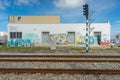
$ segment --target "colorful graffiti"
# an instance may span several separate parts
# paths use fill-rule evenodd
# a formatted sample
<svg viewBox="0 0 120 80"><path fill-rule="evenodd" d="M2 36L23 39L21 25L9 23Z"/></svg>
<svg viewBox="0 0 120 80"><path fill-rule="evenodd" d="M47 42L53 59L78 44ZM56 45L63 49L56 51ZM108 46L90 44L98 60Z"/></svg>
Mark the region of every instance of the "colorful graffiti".
<svg viewBox="0 0 120 80"><path fill-rule="evenodd" d="M75 42L77 46L85 45L85 38L83 34L79 32L77 34L76 32L76 37Z"/></svg>
<svg viewBox="0 0 120 80"><path fill-rule="evenodd" d="M108 38L103 38L102 42L101 40L101 45L104 46L109 46L110 45L110 41L108 40L106 39Z"/></svg>
<svg viewBox="0 0 120 80"><path fill-rule="evenodd" d="M81 45L84 44L84 40L81 38L77 38L76 41L77 45Z"/></svg>
<svg viewBox="0 0 120 80"><path fill-rule="evenodd" d="M12 39L8 41L8 45L11 46L35 46L39 45L40 40L38 35L34 33L30 33L23 35L22 39ZM66 34L50 34L50 37L52 41L50 42L55 42L56 45L67 45L68 43L68 34L64 33ZM89 40L91 45L96 45L109 46L110 44L109 40L105 37L103 37L102 41L100 36L90 36L89 38L91 39ZM85 41L86 37L82 35L81 36L79 32L78 36L75 37L75 44L78 46L85 45Z"/></svg>
<svg viewBox="0 0 120 80"><path fill-rule="evenodd" d="M50 35L51 39L52 40L56 41L56 44L59 45L66 45L68 43L67 34L52 34Z"/></svg>
<svg viewBox="0 0 120 80"><path fill-rule="evenodd" d="M33 46L38 45L39 41L39 36L37 34L31 33L29 34L24 35L22 39L10 39L12 40L8 41L8 45L11 46Z"/></svg>
<svg viewBox="0 0 120 80"><path fill-rule="evenodd" d="M103 34L103 36L102 34L103 38L101 42L101 46L110 46L110 39L109 41L107 37L109 37L109 34Z"/></svg>
<svg viewBox="0 0 120 80"><path fill-rule="evenodd" d="M94 37L92 36L90 36L90 44L94 44Z"/></svg>
<svg viewBox="0 0 120 80"><path fill-rule="evenodd" d="M85 37L81 37L83 38L78 38L76 39L76 43L78 46L81 45L85 45ZM94 37L92 36L90 36L90 44L94 44Z"/></svg>
<svg viewBox="0 0 120 80"><path fill-rule="evenodd" d="M35 44L33 42L32 43L30 39L24 39L26 40L20 39L15 39L17 40L12 40L8 41L8 46L34 46Z"/></svg>
<svg viewBox="0 0 120 80"><path fill-rule="evenodd" d="M29 34L25 34L23 37L24 40L28 39L32 41L30 42L38 42L39 40L39 36L37 34L33 33L27 33Z"/></svg>

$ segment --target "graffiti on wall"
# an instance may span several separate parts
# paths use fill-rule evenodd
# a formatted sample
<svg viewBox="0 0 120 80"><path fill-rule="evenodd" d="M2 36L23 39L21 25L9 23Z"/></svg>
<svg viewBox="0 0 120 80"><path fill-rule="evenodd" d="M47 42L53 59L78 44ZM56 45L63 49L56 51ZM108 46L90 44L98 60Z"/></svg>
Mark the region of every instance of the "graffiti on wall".
<svg viewBox="0 0 120 80"><path fill-rule="evenodd" d="M108 34L103 34L103 40L101 41L101 45L104 46L109 46L110 45L110 41L106 38L110 35Z"/></svg>
<svg viewBox="0 0 120 80"><path fill-rule="evenodd" d="M8 41L8 45L11 46L34 46L34 44L30 41L32 40L27 39L23 40L25 39L14 39L16 40L12 40Z"/></svg>
<svg viewBox="0 0 120 80"><path fill-rule="evenodd" d="M108 37L109 35L103 36L103 39L101 39L101 35L93 35L95 36L91 36L90 35L89 40L90 45L97 45L108 46L110 43L108 39L107 40L106 36ZM50 38L56 42L56 44L63 44L61 45L66 44L64 45L68 44L68 34L51 34L50 36L52 37ZM84 45L85 45L86 41L85 43L86 36L85 36L80 33L76 33L75 40L75 42L77 46Z"/></svg>
<svg viewBox="0 0 120 80"><path fill-rule="evenodd" d="M27 33L29 34L25 34L23 37L23 39L28 39L32 41L30 42L38 42L39 40L39 36L37 34L33 33Z"/></svg>
<svg viewBox="0 0 120 80"><path fill-rule="evenodd" d="M76 44L79 45L84 45L85 43L85 42L84 38L76 38Z"/></svg>
<svg viewBox="0 0 120 80"><path fill-rule="evenodd" d="M55 41L57 45L66 45L68 43L67 34L51 34L50 36L51 40L54 40Z"/></svg>
<svg viewBox="0 0 120 80"><path fill-rule="evenodd" d="M10 39L12 40L8 41L8 45L11 46L32 46L39 45L39 42L40 40L38 35L34 33L30 33L23 35L22 39ZM51 41L52 40L54 40L57 46L58 45L67 45L68 43L68 34L50 34ZM79 34L80 35L75 37L75 42L77 46L84 45L85 45L85 39L87 38L79 33ZM98 44L99 38L96 36L90 36L90 44L93 45L98 45L99 43ZM103 36L103 38L100 42L100 45L105 46L111 45L110 44L110 43L106 36Z"/></svg>
<svg viewBox="0 0 120 80"><path fill-rule="evenodd" d="M10 39L12 40L8 41L8 45L11 46L31 46L38 45L39 41L39 36L37 34L33 33L28 33L30 34L25 34L22 39Z"/></svg>
<svg viewBox="0 0 120 80"><path fill-rule="evenodd" d="M76 38L76 44L79 45L85 45L85 37L80 38L82 37L78 38ZM94 37L92 36L90 36L90 44L94 44Z"/></svg>
<svg viewBox="0 0 120 80"><path fill-rule="evenodd" d="M77 46L84 45L85 45L85 39L84 35L79 32L77 32L76 35L75 42Z"/></svg>
<svg viewBox="0 0 120 80"><path fill-rule="evenodd" d="M102 42L101 40L101 45L104 46L109 46L110 45L110 41L108 40L106 39L108 38L103 38Z"/></svg>
<svg viewBox="0 0 120 80"><path fill-rule="evenodd" d="M91 36L89 37L90 41L89 41L91 45L96 45L109 46L110 44L110 42L104 35L102 40L101 37L102 36L97 35L99 36ZM81 45L85 45L85 36L80 36L76 38L76 43L78 46Z"/></svg>
<svg viewBox="0 0 120 80"><path fill-rule="evenodd" d="M93 36L90 36L90 44L94 44L95 40Z"/></svg>

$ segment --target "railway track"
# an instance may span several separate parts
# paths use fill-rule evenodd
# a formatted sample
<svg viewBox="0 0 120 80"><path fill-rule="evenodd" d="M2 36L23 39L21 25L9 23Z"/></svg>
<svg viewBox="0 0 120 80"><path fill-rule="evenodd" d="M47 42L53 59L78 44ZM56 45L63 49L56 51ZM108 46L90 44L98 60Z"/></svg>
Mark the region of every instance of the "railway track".
<svg viewBox="0 0 120 80"><path fill-rule="evenodd" d="M116 63L114 62L120 63L120 56L107 56L103 55L105 56L101 55L103 56L99 55L101 56L97 55L78 55L80 56L76 55L0 55L0 62L96 62L94 63L99 62L111 62ZM0 68L0 73L46 73L61 74L65 73L68 74L108 74L113 75L113 74L117 75L115 74L120 74L120 70L115 70L99 69L58 69L60 68L56 69L42 69L26 68Z"/></svg>
<svg viewBox="0 0 120 80"><path fill-rule="evenodd" d="M76 55L0 55L0 62L114 62L119 63L120 61L120 56L105 56L101 55L103 56L99 55L78 55L80 56Z"/></svg>
<svg viewBox="0 0 120 80"><path fill-rule="evenodd" d="M0 68L0 72L3 73L46 73L44 74L48 73L59 74L67 73L65 74L107 74L111 75L116 74L114 75L120 74L120 70L104 70L100 69L102 70L98 69L30 69L26 68L28 69L23 68L25 69L19 68Z"/></svg>
<svg viewBox="0 0 120 80"><path fill-rule="evenodd" d="M102 62L113 62L111 63L115 62L113 63L119 63L120 61L120 60L69 60L71 59L67 60L61 60L57 59L59 60L55 59L46 59L42 60L36 59L0 59L0 62L97 62L95 63L99 62L97 63Z"/></svg>
<svg viewBox="0 0 120 80"><path fill-rule="evenodd" d="M110 56L106 55L0 55L0 58L7 57L7 58L11 57L15 58L13 57L22 57L20 58L25 57L30 57L28 58L33 57L35 57L38 58L36 57L41 58L45 58L43 57L48 58L120 58L120 56L115 55L117 56L114 56L110 55L112 56L108 55Z"/></svg>

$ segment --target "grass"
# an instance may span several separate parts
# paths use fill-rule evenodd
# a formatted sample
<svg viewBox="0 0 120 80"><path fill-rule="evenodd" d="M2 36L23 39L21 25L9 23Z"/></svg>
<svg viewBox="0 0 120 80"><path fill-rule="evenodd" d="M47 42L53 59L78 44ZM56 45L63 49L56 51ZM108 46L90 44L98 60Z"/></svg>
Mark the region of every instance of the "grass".
<svg viewBox="0 0 120 80"><path fill-rule="evenodd" d="M77 46L57 46L57 49L62 50L60 49L69 50L85 50L85 47Z"/></svg>
<svg viewBox="0 0 120 80"><path fill-rule="evenodd" d="M0 46L0 52L20 52L25 53L29 52L27 53L32 52L30 53L34 52L45 51L46 53L46 51L50 52L51 50L50 51L50 46L45 46L31 47L10 47L3 45L4 46ZM83 46L57 46L57 49L53 51L56 52L54 51L63 52L73 52L71 51L75 52L73 51L79 51L77 52L85 50L85 47ZM103 48L101 47L96 46L98 47L93 46L95 47L90 47L91 49L91 51L105 51L103 50L108 51L120 51L120 48L112 47L114 48L108 47Z"/></svg>
<svg viewBox="0 0 120 80"><path fill-rule="evenodd" d="M105 48L105 50L120 50L120 48L116 48L118 47L114 48Z"/></svg>
<svg viewBox="0 0 120 80"><path fill-rule="evenodd" d="M87 48L83 47L71 47L72 50L85 50Z"/></svg>
<svg viewBox="0 0 120 80"><path fill-rule="evenodd" d="M11 47L5 46L3 47L4 46L0 47L0 51L1 51L5 52L3 51L8 52L32 52L40 50L49 50L49 46L45 46L33 47Z"/></svg>

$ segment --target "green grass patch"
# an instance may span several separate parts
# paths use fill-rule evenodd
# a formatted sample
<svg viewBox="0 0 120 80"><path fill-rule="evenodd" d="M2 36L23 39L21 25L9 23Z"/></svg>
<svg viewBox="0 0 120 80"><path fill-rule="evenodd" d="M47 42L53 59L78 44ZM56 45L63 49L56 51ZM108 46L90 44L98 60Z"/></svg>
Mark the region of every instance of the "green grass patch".
<svg viewBox="0 0 120 80"><path fill-rule="evenodd" d="M57 46L57 49L60 50L85 50L85 47L77 46Z"/></svg>
<svg viewBox="0 0 120 80"><path fill-rule="evenodd" d="M31 47L12 47L4 46L0 46L0 52L11 52L15 53L13 52L27 53L42 52L48 52L48 53L52 51L51 49L50 51L50 46L45 46ZM69 52L67 53L72 52L76 52L85 51L86 49L86 47L84 46L57 46L56 50L53 50L53 52ZM97 47L93 46L95 47L90 47L90 49L92 52L101 51L120 51L120 50L119 46L118 48L114 47L113 48L107 47L102 48L104 47Z"/></svg>
<svg viewBox="0 0 120 80"><path fill-rule="evenodd" d="M49 50L49 46L45 46L33 47L10 47L6 46L4 47L0 47L0 51L7 51L14 52L15 51L20 52L24 52L28 51L28 52L32 51L45 50Z"/></svg>
<svg viewBox="0 0 120 80"><path fill-rule="evenodd" d="M105 50L120 50L120 48L105 48Z"/></svg>
<svg viewBox="0 0 120 80"><path fill-rule="evenodd" d="M72 50L85 50L87 48L83 47L71 47Z"/></svg>

